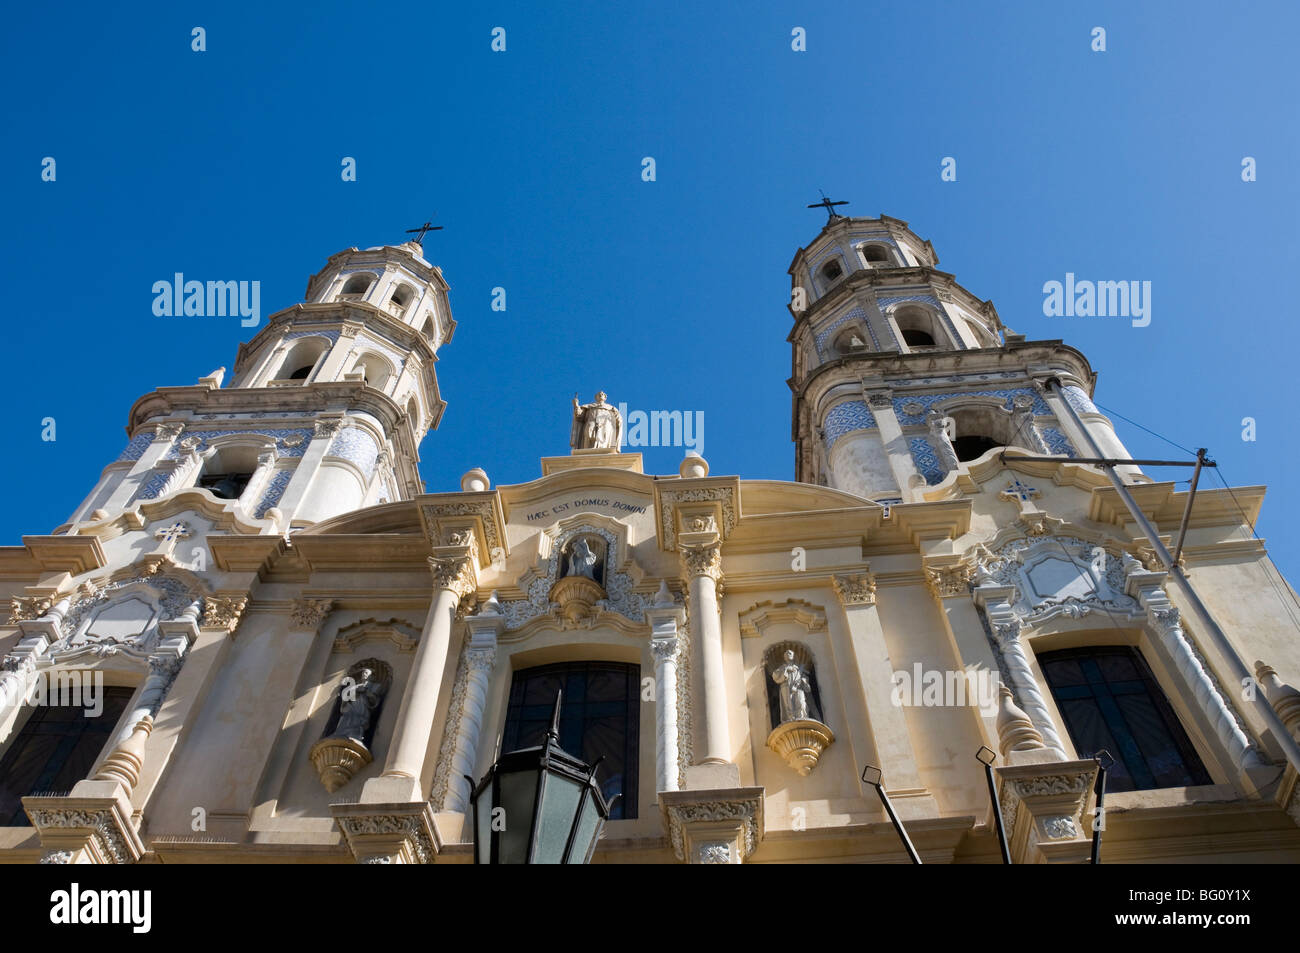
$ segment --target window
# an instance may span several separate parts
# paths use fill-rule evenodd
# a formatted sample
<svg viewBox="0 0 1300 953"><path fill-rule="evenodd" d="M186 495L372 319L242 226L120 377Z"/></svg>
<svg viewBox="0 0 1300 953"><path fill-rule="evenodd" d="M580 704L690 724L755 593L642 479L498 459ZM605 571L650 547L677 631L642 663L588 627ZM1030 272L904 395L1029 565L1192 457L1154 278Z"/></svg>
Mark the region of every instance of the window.
<svg viewBox="0 0 1300 953"><path fill-rule="evenodd" d="M843 274L843 270L838 260L832 260L821 268L821 275L824 281L828 283L836 281Z"/></svg>
<svg viewBox="0 0 1300 953"><path fill-rule="evenodd" d="M202 488L210 490L218 499L236 500L241 496L252 476L252 472L248 473L210 474L200 477L198 485Z"/></svg>
<svg viewBox="0 0 1300 953"><path fill-rule="evenodd" d="M611 808L610 819L637 817L639 706L639 666L608 662L587 662L550 665L521 670L514 673L502 745L502 752L541 745L549 727L558 690L563 689L559 744L565 751L591 764L603 756L595 777L608 801L621 794Z"/></svg>
<svg viewBox="0 0 1300 953"><path fill-rule="evenodd" d="M932 335L926 331L918 329L903 329L902 333L904 341L909 347L934 347L936 343Z"/></svg>
<svg viewBox="0 0 1300 953"><path fill-rule="evenodd" d="M374 278L374 275L367 273L353 275L345 284L341 293L342 295L361 296L365 294L369 289Z"/></svg>
<svg viewBox="0 0 1300 953"><path fill-rule="evenodd" d="M1140 653L1131 647L1115 646L1042 653L1038 659L1079 756L1087 758L1104 748L1116 759L1107 776L1107 792L1208 784L1212 783L1194 748Z"/></svg>
<svg viewBox="0 0 1300 953"><path fill-rule="evenodd" d="M365 354L354 365L353 371L362 371L364 381L370 386L380 390L384 389L392 374L390 367L384 359L374 354Z"/></svg>
<svg viewBox="0 0 1300 953"><path fill-rule="evenodd" d="M67 792L79 781L86 778L108 740L134 692L133 688L105 687L103 691L103 709L98 717L87 717L83 707L37 706L0 761L0 826L28 826L29 822L21 803L21 797L50 792Z"/></svg>
<svg viewBox="0 0 1300 953"><path fill-rule="evenodd" d="M301 367L290 374L288 379L295 380L304 380L309 377L313 369L314 365L307 365L302 367Z"/></svg>
<svg viewBox="0 0 1300 953"><path fill-rule="evenodd" d="M888 263L892 261L891 257L887 251L883 246L876 244L868 244L861 247L864 260L869 263Z"/></svg>
<svg viewBox="0 0 1300 953"><path fill-rule="evenodd" d="M952 440L953 448L959 462L967 462L977 459L991 449L1003 445L994 439L983 435L974 434L972 435L958 436Z"/></svg>

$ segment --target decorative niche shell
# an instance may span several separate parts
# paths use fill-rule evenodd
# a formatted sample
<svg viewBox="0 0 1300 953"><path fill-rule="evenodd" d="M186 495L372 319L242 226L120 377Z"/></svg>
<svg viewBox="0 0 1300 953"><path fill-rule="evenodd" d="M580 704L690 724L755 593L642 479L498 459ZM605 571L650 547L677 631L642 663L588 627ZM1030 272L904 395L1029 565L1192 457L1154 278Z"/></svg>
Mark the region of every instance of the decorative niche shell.
<svg viewBox="0 0 1300 953"><path fill-rule="evenodd" d="M791 768L801 776L806 777L817 764L822 753L834 740L832 730L820 721L807 719L786 722L777 726L770 734L767 740L767 746L784 759Z"/></svg>

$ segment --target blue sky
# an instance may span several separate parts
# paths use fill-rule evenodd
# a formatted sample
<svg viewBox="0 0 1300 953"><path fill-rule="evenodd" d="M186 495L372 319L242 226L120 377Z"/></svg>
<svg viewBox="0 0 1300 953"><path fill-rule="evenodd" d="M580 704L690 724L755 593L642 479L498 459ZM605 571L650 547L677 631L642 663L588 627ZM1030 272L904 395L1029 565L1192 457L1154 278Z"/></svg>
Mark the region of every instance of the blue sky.
<svg viewBox="0 0 1300 953"><path fill-rule="evenodd" d="M253 334L232 318L155 318L150 286L180 270L192 278L260 280L264 315L300 300L308 278L338 249L402 241L404 230L433 215L443 226L425 245L448 279L458 328L437 366L447 414L420 449L429 491L456 489L463 471L482 465L496 484L535 479L538 456L567 453L570 397L603 389L632 408L702 410L712 473L792 479L786 267L825 219L803 207L824 189L854 214L901 217L936 246L943 268L997 307L1006 325L1032 338L1062 338L1084 351L1099 374L1097 401L1191 448L1206 446L1233 485L1269 484L1259 531L1289 577L1300 571L1298 450L1288 421L1297 333L1283 283L1297 268L1297 77L1292 46L1300 18L1296 4L964 3L349 4L28 5L8 11L2 42L7 149L0 151L10 362L4 385L11 461L0 473L0 543L61 524L124 445L129 406L154 386L191 384L218 365L232 366L238 344ZM1152 324L1138 329L1122 318L1045 318L1042 285L1069 272L1083 278L1152 281ZM1171 447L1117 420L1134 455L1178 456ZM676 473L681 449L645 449L648 472ZM357 158L358 182L340 180L341 157ZM1258 182L1241 181L1242 157L1257 158ZM940 181L942 157L957 159L957 182ZM508 311L490 310L494 286L507 288ZM41 182L42 157L57 159L57 181ZM656 158L657 182L641 181L642 157ZM192 27L206 28L207 51L190 50ZM1107 52L1090 49L1094 26L1107 29ZM791 51L792 28L807 30L807 52ZM495 26L506 28L507 52L490 51ZM57 419L57 441L41 441L43 417ZM1242 441L1242 417L1256 418L1257 441Z"/></svg>

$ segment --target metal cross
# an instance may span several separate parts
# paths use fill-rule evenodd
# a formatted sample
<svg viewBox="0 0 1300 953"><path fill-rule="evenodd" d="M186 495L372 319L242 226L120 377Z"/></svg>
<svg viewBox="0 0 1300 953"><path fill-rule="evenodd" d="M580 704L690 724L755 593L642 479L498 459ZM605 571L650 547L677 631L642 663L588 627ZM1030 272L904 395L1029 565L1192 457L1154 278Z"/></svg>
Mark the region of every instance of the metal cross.
<svg viewBox="0 0 1300 953"><path fill-rule="evenodd" d="M822 196L822 201L818 203L814 203L807 206L809 208L824 207L828 213L828 222L837 217L841 217L834 207L850 204L848 201L833 201L828 199L825 195L824 191L818 190Z"/></svg>
<svg viewBox="0 0 1300 953"><path fill-rule="evenodd" d="M434 230L442 230L443 226L434 226L431 222L427 221L417 228L406 230L406 233L411 234L418 233L414 241L418 244L422 244L423 239L426 232Z"/></svg>

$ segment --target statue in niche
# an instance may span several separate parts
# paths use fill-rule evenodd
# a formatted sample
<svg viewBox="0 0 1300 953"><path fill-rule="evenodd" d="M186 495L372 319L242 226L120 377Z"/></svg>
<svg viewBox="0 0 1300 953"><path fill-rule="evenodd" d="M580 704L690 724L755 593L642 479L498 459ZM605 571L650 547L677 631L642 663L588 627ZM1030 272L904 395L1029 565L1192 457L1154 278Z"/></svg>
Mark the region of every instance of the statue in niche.
<svg viewBox="0 0 1300 953"><path fill-rule="evenodd" d="M365 745L371 732L372 720L388 689L389 679L378 672L371 659L358 663L350 668L340 688L338 716L334 729L327 737L338 738L348 738Z"/></svg>
<svg viewBox="0 0 1300 953"><path fill-rule="evenodd" d="M568 561L566 576L582 576L596 581L596 570L599 559L598 555L591 549L586 539L579 539L571 549Z"/></svg>
<svg viewBox="0 0 1300 953"><path fill-rule="evenodd" d="M570 445L572 449L616 449L621 445L622 420L617 409L606 402L606 394L602 390L596 394L594 403L580 404L575 393L573 400L573 416Z"/></svg>
<svg viewBox="0 0 1300 953"><path fill-rule="evenodd" d="M804 669L796 662L793 650L787 649L784 654L784 662L772 671L771 676L773 680L779 687L781 723L808 719L808 697L811 687Z"/></svg>

